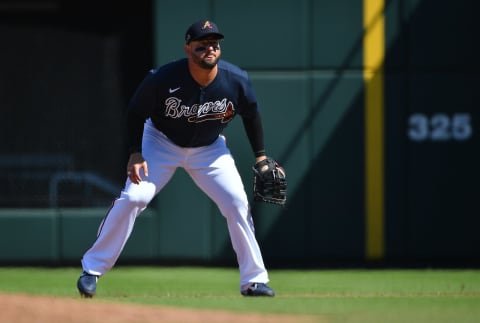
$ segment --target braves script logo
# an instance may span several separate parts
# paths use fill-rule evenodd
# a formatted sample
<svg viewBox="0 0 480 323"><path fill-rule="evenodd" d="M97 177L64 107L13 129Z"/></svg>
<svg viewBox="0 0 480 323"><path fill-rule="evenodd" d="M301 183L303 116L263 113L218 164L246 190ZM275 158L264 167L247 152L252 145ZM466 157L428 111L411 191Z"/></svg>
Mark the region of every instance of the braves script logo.
<svg viewBox="0 0 480 323"><path fill-rule="evenodd" d="M171 97L166 99L165 103L166 107L165 111L165 115L174 119L182 117L187 117L188 122L197 123L209 120L219 120L223 123L229 122L234 117L235 111L232 101L227 102L226 98L220 101L211 102L207 102L203 104L196 104L190 107L181 104L181 100L175 97Z"/></svg>

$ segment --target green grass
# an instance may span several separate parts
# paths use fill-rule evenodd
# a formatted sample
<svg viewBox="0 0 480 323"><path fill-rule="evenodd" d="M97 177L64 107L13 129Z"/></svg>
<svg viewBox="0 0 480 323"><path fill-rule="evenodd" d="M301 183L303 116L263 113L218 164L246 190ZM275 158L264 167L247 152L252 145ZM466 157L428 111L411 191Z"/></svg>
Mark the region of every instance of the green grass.
<svg viewBox="0 0 480 323"><path fill-rule="evenodd" d="M123 267L119 266L100 279L96 298L100 301L136 303L194 308L206 308L236 311L317 316L321 322L386 322L390 323L401 322L452 322L459 323L480 321L480 270L270 270L271 285L277 293L276 298L245 298L240 296L238 289L238 271L234 269L182 267L169 268L151 267ZM0 268L0 291L54 295L64 297L78 297L76 281L80 272L78 268Z"/></svg>

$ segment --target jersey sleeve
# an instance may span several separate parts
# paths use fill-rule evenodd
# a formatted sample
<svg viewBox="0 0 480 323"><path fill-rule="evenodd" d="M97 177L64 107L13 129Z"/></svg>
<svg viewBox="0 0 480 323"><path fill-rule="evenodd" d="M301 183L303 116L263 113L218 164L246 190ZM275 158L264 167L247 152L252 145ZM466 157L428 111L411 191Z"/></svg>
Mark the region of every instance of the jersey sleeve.
<svg viewBox="0 0 480 323"><path fill-rule="evenodd" d="M264 137L263 126L261 117L258 106L257 98L252 85L247 74L247 76L243 85L243 93L242 104L240 112L245 130L254 154L257 157L265 155Z"/></svg>
<svg viewBox="0 0 480 323"><path fill-rule="evenodd" d="M241 85L240 111L239 112L240 115L245 118L251 118L255 117L258 110L258 104L257 100L256 95L251 82L246 72L245 72L245 77Z"/></svg>
<svg viewBox="0 0 480 323"><path fill-rule="evenodd" d="M253 117L248 118L242 117L244 127L251 146L253 150L255 157L259 157L266 154L264 145L264 141L263 126L260 114L257 110Z"/></svg>
<svg viewBox="0 0 480 323"><path fill-rule="evenodd" d="M127 136L128 148L130 153L141 152L143 129L145 121L151 114L153 109L155 106L155 100L156 100L153 81L154 74L154 70L152 70L141 83L132 97L129 104L127 115Z"/></svg>

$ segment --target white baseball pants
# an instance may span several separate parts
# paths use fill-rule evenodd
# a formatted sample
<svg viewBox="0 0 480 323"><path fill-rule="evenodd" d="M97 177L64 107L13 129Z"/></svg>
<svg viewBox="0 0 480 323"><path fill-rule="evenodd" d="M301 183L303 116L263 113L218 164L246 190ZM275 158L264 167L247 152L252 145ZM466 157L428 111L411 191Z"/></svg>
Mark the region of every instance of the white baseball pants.
<svg viewBox="0 0 480 323"><path fill-rule="evenodd" d="M140 184L134 184L127 178L126 185L120 196L115 201L100 225L97 238L93 245L84 255L82 259L83 270L91 274L102 275L112 268L120 255L133 229L135 220L154 197L166 185L173 175L177 167L183 167L193 180L216 204L222 214L226 219L232 245L238 260L240 275L240 289L252 282L267 283L269 279L263 261L260 249L254 234L254 228L247 196L241 179L232 156L226 145L225 139L222 135L212 144L208 146L195 148L183 148L176 145L152 125L151 121L147 120L144 130L142 148L143 156L147 162L149 173L149 177L143 177Z"/></svg>

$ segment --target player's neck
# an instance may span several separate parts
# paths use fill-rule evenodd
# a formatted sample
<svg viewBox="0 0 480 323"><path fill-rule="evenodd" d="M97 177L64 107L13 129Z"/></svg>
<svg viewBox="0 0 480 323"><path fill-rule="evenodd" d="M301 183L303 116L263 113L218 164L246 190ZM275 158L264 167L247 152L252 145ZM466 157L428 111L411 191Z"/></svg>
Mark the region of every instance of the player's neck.
<svg viewBox="0 0 480 323"><path fill-rule="evenodd" d="M209 85L215 78L217 74L218 69L217 65L211 69L206 69L192 63L190 63L189 66L190 73L193 78L200 86L204 87Z"/></svg>

